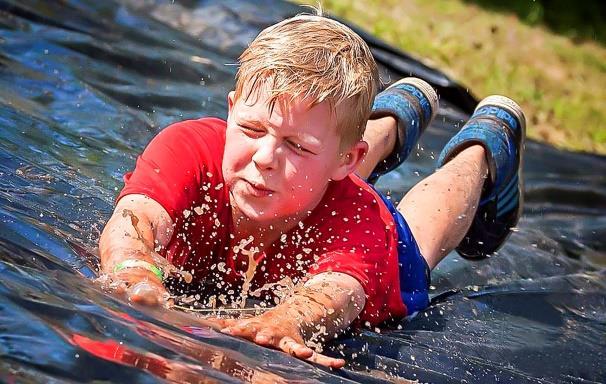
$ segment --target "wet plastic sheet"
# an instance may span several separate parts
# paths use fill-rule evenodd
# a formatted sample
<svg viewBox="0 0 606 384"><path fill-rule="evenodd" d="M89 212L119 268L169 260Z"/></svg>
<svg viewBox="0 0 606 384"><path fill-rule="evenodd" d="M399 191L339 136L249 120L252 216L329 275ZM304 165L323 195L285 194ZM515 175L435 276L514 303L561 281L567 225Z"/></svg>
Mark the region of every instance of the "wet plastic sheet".
<svg viewBox="0 0 606 384"><path fill-rule="evenodd" d="M564 152L529 141L525 160L526 206L520 226L497 256L474 264L451 254L433 274L433 306L413 319L341 338L329 347L331 355L343 355L350 363L341 371L328 371L279 353L199 327L185 314L136 308L104 293L89 280L96 276L96 243L121 183L121 175L132 167L136 156L155 133L171 122L208 115L226 116L225 95L232 88L236 56L262 28L301 10L291 4L272 1L162 1L158 0L102 1L0 1L0 382L51 382L111 381L116 382L376 382L414 380L425 382L602 382L606 380L606 171L605 157ZM407 164L381 180L379 186L397 198L434 168L438 151L471 111L476 101L452 80L365 34L380 64L385 82L410 74L424 78L439 88L443 108Z"/></svg>

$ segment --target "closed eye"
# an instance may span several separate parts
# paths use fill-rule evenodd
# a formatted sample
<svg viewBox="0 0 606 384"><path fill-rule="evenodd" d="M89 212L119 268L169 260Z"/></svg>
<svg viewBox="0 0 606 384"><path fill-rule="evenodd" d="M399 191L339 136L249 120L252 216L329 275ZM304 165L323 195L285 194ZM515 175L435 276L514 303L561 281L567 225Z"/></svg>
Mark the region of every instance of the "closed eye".
<svg viewBox="0 0 606 384"><path fill-rule="evenodd" d="M259 137L263 135L264 134L264 130L257 128L249 126L241 125L239 125L241 129L247 136L252 137Z"/></svg>
<svg viewBox="0 0 606 384"><path fill-rule="evenodd" d="M293 148L296 152L301 153L302 153L315 154L309 150L305 148L301 145L300 144L290 140L287 140L287 142L291 148Z"/></svg>

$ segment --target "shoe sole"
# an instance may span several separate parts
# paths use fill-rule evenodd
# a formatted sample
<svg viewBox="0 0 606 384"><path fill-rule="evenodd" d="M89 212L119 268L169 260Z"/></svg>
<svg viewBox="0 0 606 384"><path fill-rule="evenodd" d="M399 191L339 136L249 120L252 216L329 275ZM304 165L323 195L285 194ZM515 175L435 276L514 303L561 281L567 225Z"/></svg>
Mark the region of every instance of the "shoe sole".
<svg viewBox="0 0 606 384"><path fill-rule="evenodd" d="M482 107L487 105L499 107L509 112L516 118L520 125L522 137L520 149L519 174L518 181L519 179L519 196L518 219L522 216L524 197L524 178L522 177L523 171L523 161L525 148L526 128L526 119L521 107L514 101L506 96L498 95L491 95L480 101L474 112Z"/></svg>
<svg viewBox="0 0 606 384"><path fill-rule="evenodd" d="M421 79L413 77L407 77L399 80L394 83L387 88L388 89L397 85L402 84L408 84L413 86L420 90L429 101L431 109L431 115L430 120L427 125L432 121L437 113L439 106L439 102L437 93L431 85L425 81Z"/></svg>

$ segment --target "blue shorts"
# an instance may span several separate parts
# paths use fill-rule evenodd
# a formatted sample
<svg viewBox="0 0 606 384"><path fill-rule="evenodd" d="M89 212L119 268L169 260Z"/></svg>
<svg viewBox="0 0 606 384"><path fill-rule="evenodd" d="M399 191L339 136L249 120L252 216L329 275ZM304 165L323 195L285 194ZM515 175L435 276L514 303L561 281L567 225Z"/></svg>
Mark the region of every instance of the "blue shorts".
<svg viewBox="0 0 606 384"><path fill-rule="evenodd" d="M398 256L399 270L400 290L402 299L408 310L408 316L428 307L429 301L430 270L424 258L421 254L419 248L407 223L402 215L396 208L391 200L384 196L381 192L377 192L390 211L396 224L398 239Z"/></svg>

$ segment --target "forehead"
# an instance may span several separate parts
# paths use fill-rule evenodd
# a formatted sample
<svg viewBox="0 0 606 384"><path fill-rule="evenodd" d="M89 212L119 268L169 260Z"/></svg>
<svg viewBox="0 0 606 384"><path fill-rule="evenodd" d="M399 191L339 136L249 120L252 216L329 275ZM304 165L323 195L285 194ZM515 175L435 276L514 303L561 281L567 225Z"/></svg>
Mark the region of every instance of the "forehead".
<svg viewBox="0 0 606 384"><path fill-rule="evenodd" d="M337 112L332 101L328 100L317 102L310 97L298 96L293 96L289 94L283 94L273 98L271 90L266 81L253 88L245 86L241 94L237 96L234 107L237 118L275 125L296 127L300 129L308 125L321 126L325 130L336 129L337 121Z"/></svg>

